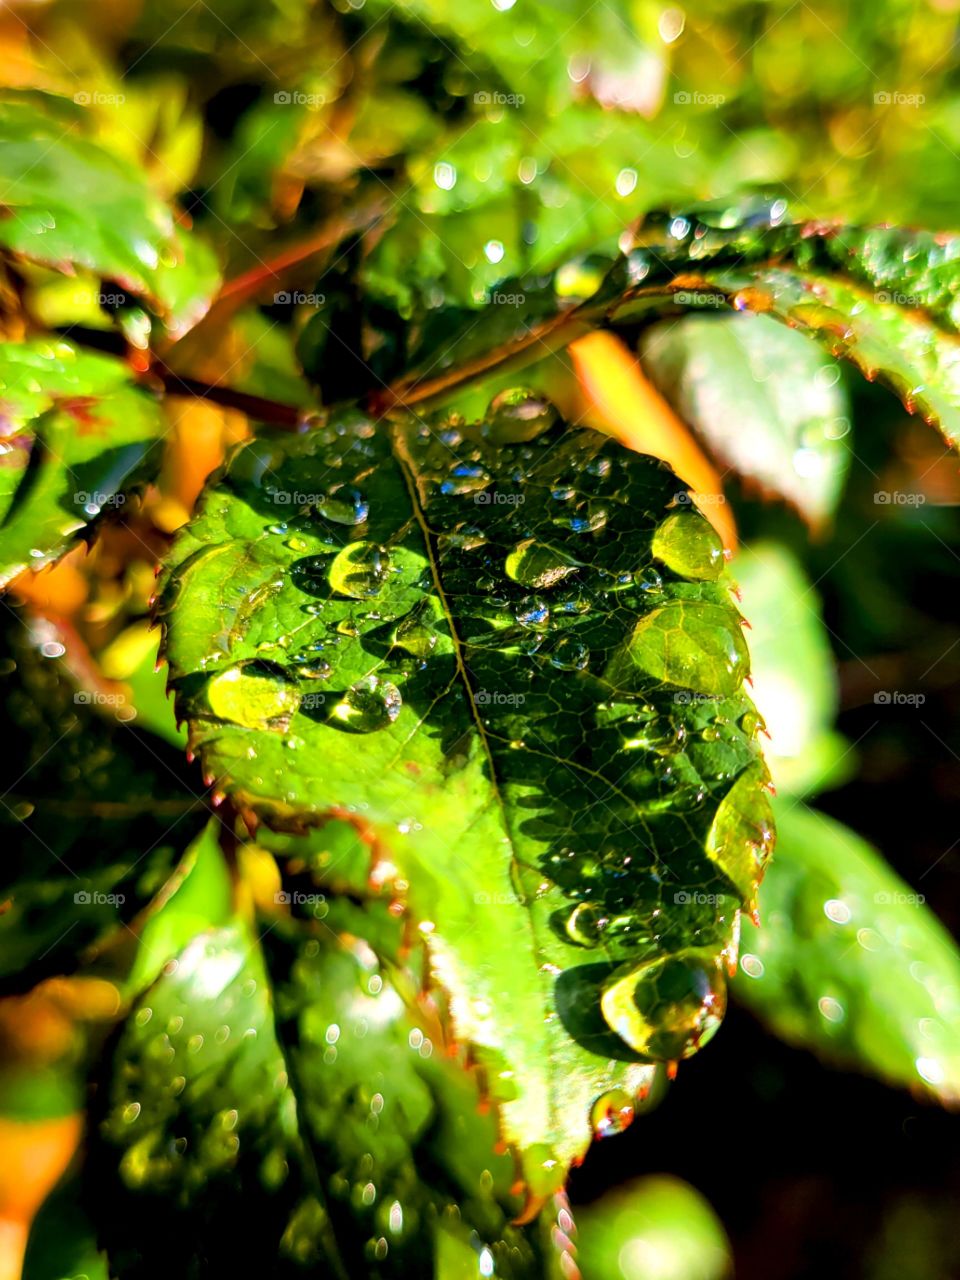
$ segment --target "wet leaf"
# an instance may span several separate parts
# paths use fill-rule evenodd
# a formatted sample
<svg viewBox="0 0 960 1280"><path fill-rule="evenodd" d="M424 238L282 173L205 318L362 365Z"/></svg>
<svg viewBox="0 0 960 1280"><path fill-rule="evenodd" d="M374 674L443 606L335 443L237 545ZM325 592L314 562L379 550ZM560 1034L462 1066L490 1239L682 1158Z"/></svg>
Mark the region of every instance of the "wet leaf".
<svg viewBox="0 0 960 1280"><path fill-rule="evenodd" d="M68 272L83 268L146 300L174 334L185 330L203 314L219 282L219 271L212 249L177 226L171 211L131 166L84 136L83 113L65 100L42 94L0 102L0 205L5 215L0 220L0 246L14 255Z"/></svg>
<svg viewBox="0 0 960 1280"><path fill-rule="evenodd" d="M338 815L352 822L370 846L373 877L396 893L427 938L432 974L449 996L454 1035L471 1045L485 1067L509 1138L526 1152L551 1150L559 1173L590 1141L592 1102L615 1087L633 1096L653 1078L652 1061L690 1054L715 1028L723 1009L723 958L733 955L740 902L751 901L772 837L751 704L740 687L748 667L739 616L711 559L686 578L654 549L655 534L666 519L682 518L691 547L702 549L705 523L696 511L671 507L680 483L666 467L593 432L554 425L519 445L490 444L483 427L402 419L378 426L351 411L303 437L259 440L241 449L174 546L159 604L176 701L206 771L250 819L295 832Z"/></svg>
<svg viewBox="0 0 960 1280"><path fill-rule="evenodd" d="M955 448L960 441L960 361L958 357L956 292L960 276L960 237L931 232L787 222L787 202L777 200L752 206L649 215L636 238L635 246L613 269L598 298L607 297L607 317L619 322L639 317L663 305L713 309L726 306L767 315L809 335L834 357L851 360L869 379L881 379L914 411L936 426Z"/></svg>
<svg viewBox="0 0 960 1280"><path fill-rule="evenodd" d="M497 1260L497 1273L509 1278L539 1273L537 1232L510 1225L522 1202L510 1189L516 1174L511 1156L496 1153L495 1115L479 1106L478 1078L430 1038L428 1010L418 1022L398 994L397 983L410 987L409 974L381 965L357 929L376 934L381 950L397 955L400 926L382 902L371 910L293 890L286 905L259 926L263 950L250 930L236 923L198 936L132 1009L103 1082L106 1096L94 1146L94 1169L103 1169L105 1181L92 1180L88 1197L104 1226L112 1263L129 1276L202 1275L213 1257L259 1262L281 1276L320 1266L337 1276L432 1277L432 1239L448 1234L477 1257L485 1250Z"/></svg>
<svg viewBox="0 0 960 1280"><path fill-rule="evenodd" d="M767 491L785 497L813 525L821 525L835 510L849 460L849 409L836 364L804 338L762 316L693 316L654 325L642 335L641 354L645 367L681 416L695 428L721 462Z"/></svg>
<svg viewBox="0 0 960 1280"><path fill-rule="evenodd" d="M873 847L843 825L801 804L777 803L778 856L768 871L760 896L763 928L748 930L735 986L738 996L788 1042L808 1048L837 1065L865 1070L891 1082L931 1094L952 1105L960 1095L960 1040L957 1029L960 994L960 957L955 943L925 903L923 894L906 885Z"/></svg>
<svg viewBox="0 0 960 1280"><path fill-rule="evenodd" d="M63 340L0 343L0 567L0 587L26 568L38 568L57 558L76 535L104 513L121 513L132 489L146 481L158 459L158 446L166 426L158 403L135 384L128 368L119 360L79 350Z"/></svg>

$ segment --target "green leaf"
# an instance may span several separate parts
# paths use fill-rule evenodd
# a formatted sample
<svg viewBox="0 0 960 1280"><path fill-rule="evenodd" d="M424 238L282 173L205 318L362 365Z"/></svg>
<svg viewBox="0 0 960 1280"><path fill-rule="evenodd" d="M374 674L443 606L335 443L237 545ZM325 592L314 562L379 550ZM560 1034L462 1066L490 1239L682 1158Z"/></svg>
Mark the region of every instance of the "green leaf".
<svg viewBox="0 0 960 1280"><path fill-rule="evenodd" d="M777 543L751 543L742 547L733 567L743 595L743 611L750 624L752 696L770 739L763 754L779 792L800 795L845 781L855 760L844 738L832 728L838 705L836 664L821 615L819 599L799 560Z"/></svg>
<svg viewBox="0 0 960 1280"><path fill-rule="evenodd" d="M908 409L938 426L950 444L960 446L960 370L956 357L956 297L960 265L960 237L928 232L785 223L786 202L779 200L747 210L727 207L688 213L649 215L633 248L613 270L596 302L606 299L606 317L619 324L665 306L732 306L739 311L758 311L811 336L832 355L851 360L869 380L880 379L901 397Z"/></svg>
<svg viewBox="0 0 960 1280"><path fill-rule="evenodd" d="M0 587L28 567L38 568L61 555L73 537L104 512L122 510L130 490L148 478L156 461L166 424L160 406L147 392L137 387L127 366L117 359L78 350L65 341L52 339L0 344L0 414L4 443L0 469Z"/></svg>
<svg viewBox="0 0 960 1280"><path fill-rule="evenodd" d="M772 834L751 704L739 687L748 667L739 619L720 573L719 543L697 513L672 505L685 492L667 468L593 432L570 430L535 396L536 414L516 426L524 443L500 444L503 422L372 423L350 411L305 436L257 440L237 453L173 548L159 605L176 702L208 776L254 821L295 832L336 815L348 818L371 845L375 876L401 896L428 939L432 971L449 995L453 1032L483 1059L511 1141L565 1165L588 1145L592 1102L615 1087L633 1095L653 1078L650 1062L686 1056L715 1030L723 1004L723 957L732 953L740 900L751 901ZM668 521L675 532L656 547L657 532Z"/></svg>
<svg viewBox="0 0 960 1280"><path fill-rule="evenodd" d="M5 851L0 874L0 979L23 990L44 975L76 968L86 948L108 937L120 924L132 921L170 882L182 848L207 812L202 800L181 782L178 756L160 743L146 744L136 731L114 716L115 705L76 688L56 654L60 648L39 624L30 631L14 616L2 636L2 726L6 739L20 745L17 766L6 784L0 809Z"/></svg>
<svg viewBox="0 0 960 1280"><path fill-rule="evenodd" d="M508 1278L538 1274L539 1233L510 1224L523 1202L511 1190L516 1171L510 1155L494 1153L498 1130L493 1113L480 1107L479 1081L428 1032L408 1010L396 985L411 987L408 973L380 965L357 931L378 935L379 949L397 955L402 925L381 903L369 910L314 894L289 895L292 905L259 926L264 952L248 928L236 923L198 936L131 1009L102 1084L104 1109L95 1135L89 1197L116 1272L125 1276L202 1275L227 1260L284 1275L322 1266L324 1274L392 1277L433 1275L431 1242L452 1241L495 1258L498 1272Z"/></svg>
<svg viewBox="0 0 960 1280"><path fill-rule="evenodd" d="M765 316L692 316L653 325L642 335L641 354L646 369L680 415L696 429L719 460L752 483L791 502L810 524L818 527L834 513L848 465L849 408L836 364L800 335L779 326Z"/></svg>
<svg viewBox="0 0 960 1280"><path fill-rule="evenodd" d="M576 1255L584 1280L635 1280L653 1274L660 1280L723 1280L732 1275L732 1250L722 1226L711 1206L693 1187L671 1176L649 1176L632 1182L577 1210Z"/></svg>
<svg viewBox="0 0 960 1280"><path fill-rule="evenodd" d="M68 272L82 267L147 300L174 335L186 330L202 316L219 282L219 271L212 249L177 228L171 211L130 165L83 136L83 113L61 99L36 95L0 102L0 205L6 214L0 221L0 246L12 254Z"/></svg>
<svg viewBox="0 0 960 1280"><path fill-rule="evenodd" d="M735 987L739 997L788 1042L810 1049L837 1065L865 1070L891 1082L926 1091L952 1105L960 1095L960 957L955 942L925 904L924 897L902 881L873 848L844 825L801 805L777 803L778 855L768 871L760 896L763 927L747 934Z"/></svg>

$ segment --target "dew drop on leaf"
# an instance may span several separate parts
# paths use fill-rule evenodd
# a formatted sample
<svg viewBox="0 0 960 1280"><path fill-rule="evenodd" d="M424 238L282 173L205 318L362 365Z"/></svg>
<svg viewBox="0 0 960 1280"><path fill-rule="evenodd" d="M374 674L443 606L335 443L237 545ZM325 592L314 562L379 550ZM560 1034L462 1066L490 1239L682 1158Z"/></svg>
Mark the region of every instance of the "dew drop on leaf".
<svg viewBox="0 0 960 1280"><path fill-rule="evenodd" d="M697 513L673 513L660 523L653 536L652 551L657 560L678 575L686 578L715 581L724 570L723 542L712 526Z"/></svg>
<svg viewBox="0 0 960 1280"><path fill-rule="evenodd" d="M597 1099L591 1109L590 1119L595 1138L599 1140L621 1133L633 1122L635 1112L633 1100L624 1090L611 1090Z"/></svg>
<svg viewBox="0 0 960 1280"><path fill-rule="evenodd" d="M657 1061L676 1061L690 1056L709 1040L719 1027L726 1006L726 986L719 959L712 950L690 948L668 956L616 971L606 983L601 996L601 1011L608 1026L637 1053Z"/></svg>
<svg viewBox="0 0 960 1280"><path fill-rule="evenodd" d="M210 710L217 718L254 729L285 730L300 704L301 696L298 684L292 680L275 664L261 660L255 659L232 664L214 675L206 686L206 699Z"/></svg>
<svg viewBox="0 0 960 1280"><path fill-rule="evenodd" d="M334 523L350 526L356 526L366 521L369 514L369 504L359 490L352 486L344 484L332 486L316 503L316 511L326 519Z"/></svg>
<svg viewBox="0 0 960 1280"><path fill-rule="evenodd" d="M558 416L554 405L546 398L529 387L518 387L502 391L491 399L486 415L485 434L496 444L522 443L533 439L554 424Z"/></svg>
<svg viewBox="0 0 960 1280"><path fill-rule="evenodd" d="M580 568L577 562L560 550L531 538L518 543L506 557L505 570L510 578L521 585L534 588L550 588Z"/></svg>
<svg viewBox="0 0 960 1280"><path fill-rule="evenodd" d="M372 732L386 727L396 720L402 707L402 699L399 689L393 684L374 676L368 676L351 687L335 705L330 714L331 721L338 727L358 733Z"/></svg>
<svg viewBox="0 0 960 1280"><path fill-rule="evenodd" d="M390 567L390 557L384 548L372 542L362 541L344 546L330 564L328 572L330 586L337 594L356 599L365 599L377 595L382 586Z"/></svg>

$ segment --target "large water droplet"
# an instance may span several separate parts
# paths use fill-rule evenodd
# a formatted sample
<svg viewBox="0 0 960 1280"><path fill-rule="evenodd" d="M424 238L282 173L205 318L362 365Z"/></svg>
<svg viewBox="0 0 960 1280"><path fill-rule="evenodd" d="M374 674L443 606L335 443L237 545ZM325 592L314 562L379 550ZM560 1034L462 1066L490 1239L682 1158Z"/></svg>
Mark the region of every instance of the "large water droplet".
<svg viewBox="0 0 960 1280"><path fill-rule="evenodd" d="M551 587L576 571L581 566L562 551L531 537L519 543L506 557L505 568L507 575L514 581L524 586L543 589Z"/></svg>
<svg viewBox="0 0 960 1280"><path fill-rule="evenodd" d="M495 443L519 443L531 440L553 425L558 416L556 408L547 398L528 387L519 387L499 392L490 402L486 415L485 434Z"/></svg>
<svg viewBox="0 0 960 1280"><path fill-rule="evenodd" d="M652 543L652 554L665 566L682 577L703 580L716 580L724 569L723 543L712 526L701 515L691 512L671 514L657 526Z"/></svg>
<svg viewBox="0 0 960 1280"><path fill-rule="evenodd" d="M289 678L279 666L269 662L255 659L234 663L214 675L206 686L206 699L211 712L220 719L254 729L286 730L301 701L301 695L298 684Z"/></svg>
<svg viewBox="0 0 960 1280"><path fill-rule="evenodd" d="M367 520L370 506L360 491L353 486L345 484L338 484L331 487L316 503L316 509L321 516L334 523L351 526L356 526Z"/></svg>
<svg viewBox="0 0 960 1280"><path fill-rule="evenodd" d="M601 998L601 1009L607 1025L637 1053L657 1061L676 1061L690 1056L711 1038L720 1025L726 1007L726 986L719 957L710 950L692 948L633 967L618 970L605 984Z"/></svg>
<svg viewBox="0 0 960 1280"><path fill-rule="evenodd" d="M331 563L328 572L330 586L337 594L356 599L367 599L378 594L389 571L390 559L386 549L372 542L362 541L349 544L342 548Z"/></svg>
<svg viewBox="0 0 960 1280"><path fill-rule="evenodd" d="M625 647L611 658L605 676L615 687L632 690L643 684L645 676L671 684L718 696L729 696L737 691L749 669L749 656L737 616L731 608L713 604L673 600L640 619Z"/></svg>
<svg viewBox="0 0 960 1280"><path fill-rule="evenodd" d="M371 675L354 684L333 708L330 714L331 721L339 727L358 733L372 732L387 727L398 718L402 705L402 698L399 690L394 684Z"/></svg>

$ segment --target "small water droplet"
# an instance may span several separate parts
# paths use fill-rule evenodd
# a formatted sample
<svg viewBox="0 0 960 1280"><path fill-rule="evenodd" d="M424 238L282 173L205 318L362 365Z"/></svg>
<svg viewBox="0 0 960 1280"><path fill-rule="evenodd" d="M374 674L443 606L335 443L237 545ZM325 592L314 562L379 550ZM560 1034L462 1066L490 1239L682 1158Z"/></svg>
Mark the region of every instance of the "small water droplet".
<svg viewBox="0 0 960 1280"><path fill-rule="evenodd" d="M396 686L375 676L368 676L351 687L335 705L330 714L331 721L339 727L358 733L372 732L386 727L396 720L402 708L402 696Z"/></svg>
<svg viewBox="0 0 960 1280"><path fill-rule="evenodd" d="M330 565L328 573L330 586L337 594L356 599L366 599L378 594L389 571L390 559L386 549L372 542L362 541L347 545L337 554Z"/></svg>
<svg viewBox="0 0 960 1280"><path fill-rule="evenodd" d="M535 438L557 421L558 415L555 406L545 397L528 387L517 387L499 392L491 401L487 409L484 433L495 443L501 444L526 442Z"/></svg>
<svg viewBox="0 0 960 1280"><path fill-rule="evenodd" d="M232 664L215 674L206 686L206 698L210 711L219 719L255 729L286 730L301 701L300 688L274 663L253 659Z"/></svg>

